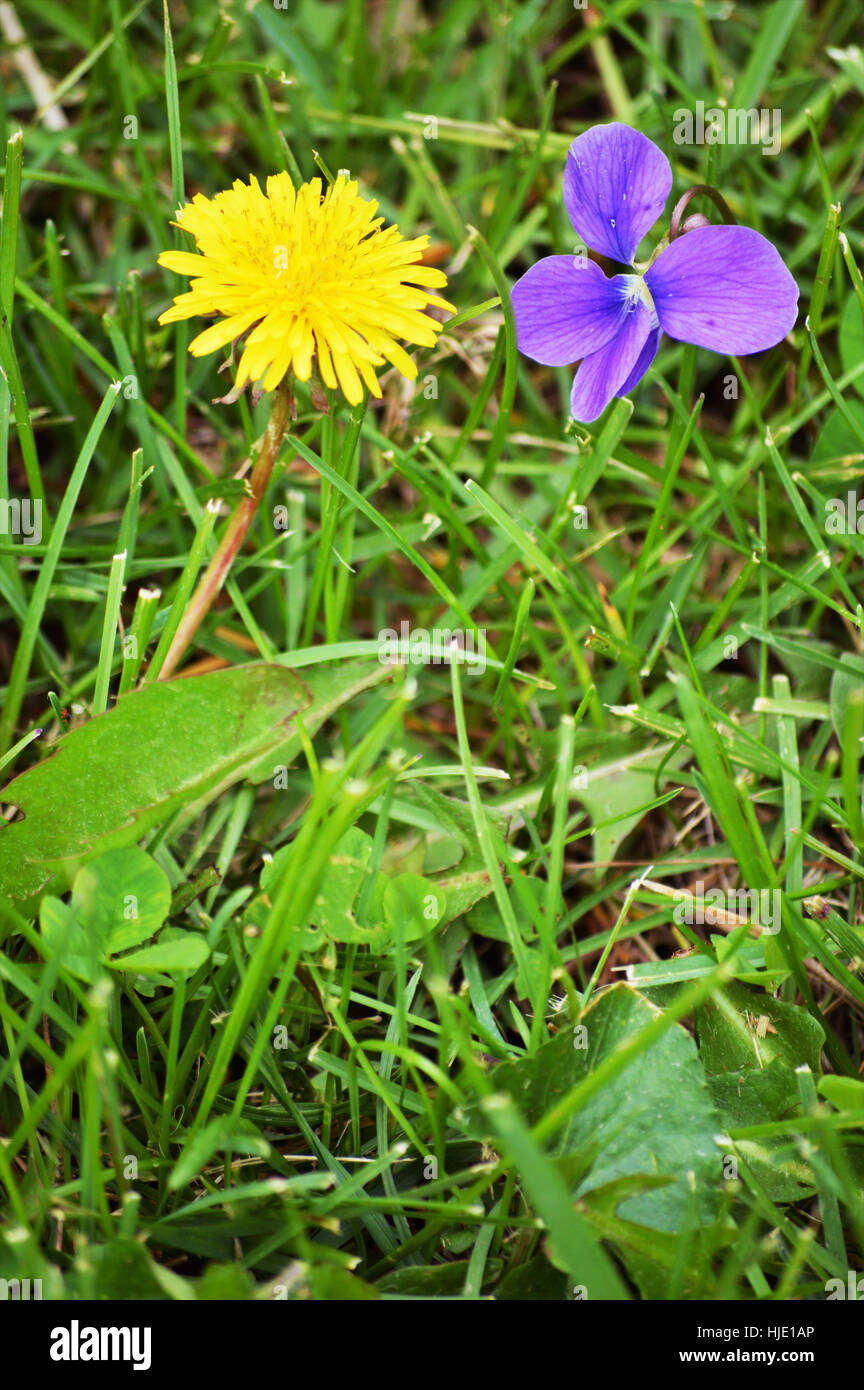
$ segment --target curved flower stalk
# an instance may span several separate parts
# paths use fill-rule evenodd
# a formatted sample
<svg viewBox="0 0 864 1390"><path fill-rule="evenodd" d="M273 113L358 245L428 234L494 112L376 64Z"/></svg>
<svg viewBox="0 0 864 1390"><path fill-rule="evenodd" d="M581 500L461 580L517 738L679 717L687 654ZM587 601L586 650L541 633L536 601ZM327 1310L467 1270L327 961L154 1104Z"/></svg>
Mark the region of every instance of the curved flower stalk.
<svg viewBox="0 0 864 1390"><path fill-rule="evenodd" d="M581 359L571 393L571 414L582 423L595 420L615 396L625 396L640 382L656 356L662 335L724 354L747 355L774 347L791 330L797 318L798 286L774 246L758 232L747 227L694 225L663 248L642 275L635 270L634 257L640 241L662 213L672 186L672 169L664 153L644 135L618 122L591 128L572 142L564 172L564 202L574 230L592 250L634 269L608 278L597 264L583 255L546 257L529 269L514 286L512 296L520 351L546 366L564 366Z"/></svg>

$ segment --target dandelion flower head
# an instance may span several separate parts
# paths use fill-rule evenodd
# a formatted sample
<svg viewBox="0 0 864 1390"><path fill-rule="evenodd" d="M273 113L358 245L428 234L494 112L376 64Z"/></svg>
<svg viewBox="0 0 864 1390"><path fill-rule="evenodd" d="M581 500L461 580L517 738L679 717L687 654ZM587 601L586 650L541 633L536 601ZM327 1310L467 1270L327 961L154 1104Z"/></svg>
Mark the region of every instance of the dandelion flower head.
<svg viewBox="0 0 864 1390"><path fill-rule="evenodd" d="M430 292L447 284L443 271L420 263L429 237L405 239L395 225L384 227L384 217L376 217L377 203L360 197L357 183L341 173L325 192L318 177L296 188L287 172L267 178L265 194L254 176L211 198L198 194L178 212L176 225L194 235L198 253L173 249L159 254L159 265L192 278L191 285L158 320L164 324L204 314L222 316L192 341L189 350L195 356L210 354L247 334L237 369L236 388L255 382L269 392L291 371L300 380L309 380L315 358L324 385L341 390L350 404L360 403L364 384L376 398L382 395L375 369L389 362L409 379L416 377L417 367L397 339L424 347L434 347L442 325L423 311L432 306L456 312L450 303Z"/></svg>

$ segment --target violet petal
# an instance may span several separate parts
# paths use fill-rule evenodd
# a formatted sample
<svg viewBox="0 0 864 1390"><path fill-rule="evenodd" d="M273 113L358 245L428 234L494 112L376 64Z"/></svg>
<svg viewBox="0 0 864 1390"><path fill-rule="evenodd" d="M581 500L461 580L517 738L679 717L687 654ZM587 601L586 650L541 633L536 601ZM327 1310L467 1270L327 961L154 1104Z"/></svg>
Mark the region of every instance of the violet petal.
<svg viewBox="0 0 864 1390"><path fill-rule="evenodd" d="M611 343L585 359L581 364L575 377L571 394L571 413L576 420L587 423L599 417L609 402L631 375L651 331L651 315L642 300L631 303L631 309L619 333Z"/></svg>
<svg viewBox="0 0 864 1390"><path fill-rule="evenodd" d="M578 266L571 256L552 256L541 259L518 280L511 292L517 327L517 344L522 353L547 366L568 365L602 348L615 337L626 315L626 276L607 278L597 264L583 257Z"/></svg>
<svg viewBox="0 0 864 1390"><path fill-rule="evenodd" d="M616 394L620 397L625 397L639 382L652 364L658 351L663 332L659 327L651 331L629 376L617 390Z"/></svg>
<svg viewBox="0 0 864 1390"><path fill-rule="evenodd" d="M721 225L689 231L672 242L646 272L645 281L651 293L661 328L672 338L720 353L744 355L765 350L779 343L792 328L797 318L798 286L774 246L756 230L738 226Z"/></svg>
<svg viewBox="0 0 864 1390"><path fill-rule="evenodd" d="M641 239L661 215L672 186L672 171L668 160L661 150L643 134L623 124L616 122L593 127L572 141L567 157L564 179L564 202L573 227L591 249L630 266Z"/></svg>

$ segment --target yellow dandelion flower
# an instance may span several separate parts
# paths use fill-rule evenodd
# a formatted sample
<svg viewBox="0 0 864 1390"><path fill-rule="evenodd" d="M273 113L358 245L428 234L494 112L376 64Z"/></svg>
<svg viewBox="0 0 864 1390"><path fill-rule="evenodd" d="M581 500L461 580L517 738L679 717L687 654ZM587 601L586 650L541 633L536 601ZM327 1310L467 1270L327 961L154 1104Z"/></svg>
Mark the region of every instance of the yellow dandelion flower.
<svg viewBox="0 0 864 1390"><path fill-rule="evenodd" d="M213 352L248 332L237 373L237 388L253 383L272 391L290 370L301 380L309 380L315 356L321 378L329 388L340 388L351 405L362 401L364 384L378 398L382 394L374 369L388 361L407 377L414 378L418 369L396 338L425 347L434 346L442 325L423 312L431 305L455 312L453 305L429 291L447 284L443 272L419 263L429 237L404 240L396 225L383 227L384 217L376 217L377 203L360 197L357 183L342 175L322 194L322 181L316 177L296 190L287 172L267 178L266 195L253 175L248 185L239 180L211 200L200 193L179 211L176 224L193 235L199 252L165 251L157 258L160 266L193 278L189 292L180 295L158 321L163 324L199 315L221 314L222 318L193 339L189 349L196 357Z"/></svg>

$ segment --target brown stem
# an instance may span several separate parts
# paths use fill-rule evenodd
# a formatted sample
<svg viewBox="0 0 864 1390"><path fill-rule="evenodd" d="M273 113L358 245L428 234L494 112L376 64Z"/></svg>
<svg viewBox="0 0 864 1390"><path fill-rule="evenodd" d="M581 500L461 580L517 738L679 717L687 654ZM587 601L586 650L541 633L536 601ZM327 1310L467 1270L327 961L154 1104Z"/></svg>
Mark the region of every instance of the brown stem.
<svg viewBox="0 0 864 1390"><path fill-rule="evenodd" d="M241 499L230 519L215 554L187 606L158 676L159 681L168 679L173 673L226 580L232 564L242 545L271 477L292 411L292 393L287 378L276 388L271 417L250 477L251 494Z"/></svg>
<svg viewBox="0 0 864 1390"><path fill-rule="evenodd" d="M690 188L679 200L673 211L670 223L669 236L670 243L676 239L681 229L681 220L686 209L692 199L699 195L705 195L710 198L721 213L726 224L736 224L736 219L722 195L712 186L704 185L697 185Z"/></svg>

